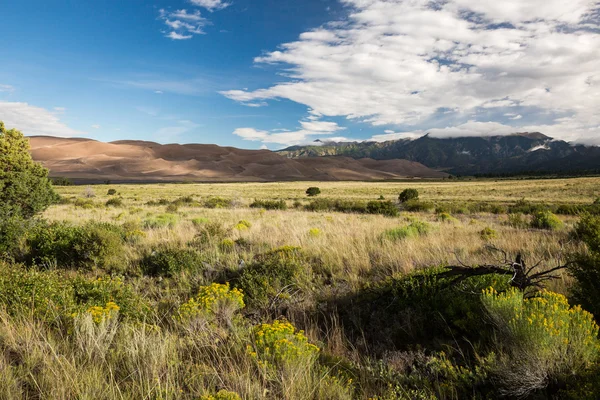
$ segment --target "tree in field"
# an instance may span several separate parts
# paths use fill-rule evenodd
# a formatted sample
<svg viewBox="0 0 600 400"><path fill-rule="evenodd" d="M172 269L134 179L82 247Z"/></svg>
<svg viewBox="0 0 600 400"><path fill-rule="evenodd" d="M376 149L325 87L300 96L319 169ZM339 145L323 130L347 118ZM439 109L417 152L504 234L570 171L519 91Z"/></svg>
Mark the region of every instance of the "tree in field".
<svg viewBox="0 0 600 400"><path fill-rule="evenodd" d="M309 187L306 192L306 193L309 197L313 197L319 195L321 192L319 188L317 187Z"/></svg>
<svg viewBox="0 0 600 400"><path fill-rule="evenodd" d="M415 189L406 189L400 193L399 197L399 201L402 203L412 200L418 200L419 194L417 190Z"/></svg>
<svg viewBox="0 0 600 400"><path fill-rule="evenodd" d="M59 198L54 191L51 182L48 178L48 170L34 161L29 153L29 141L16 129L6 130L4 123L0 121L0 253L7 251L10 247L15 246L19 236L25 229L25 221L42 211Z"/></svg>

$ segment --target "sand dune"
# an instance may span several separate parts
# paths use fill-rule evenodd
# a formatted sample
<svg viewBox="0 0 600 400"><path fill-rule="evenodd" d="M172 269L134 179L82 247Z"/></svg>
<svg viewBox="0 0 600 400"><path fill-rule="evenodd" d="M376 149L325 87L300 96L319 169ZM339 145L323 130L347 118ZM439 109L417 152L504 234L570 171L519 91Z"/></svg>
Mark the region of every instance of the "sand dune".
<svg viewBox="0 0 600 400"><path fill-rule="evenodd" d="M245 150L214 145L194 144L182 145L176 144L162 145L154 142L126 140L105 143L89 139L35 136L30 138L32 157L51 170L51 176L62 176L81 182L90 182L110 180L116 182L189 181L207 181L211 182L230 181L351 180L376 180L412 177L435 178L446 176L444 173L430 169L421 164L404 160L392 160L380 161L369 159L356 160L344 157L326 157L290 159L268 150Z"/></svg>

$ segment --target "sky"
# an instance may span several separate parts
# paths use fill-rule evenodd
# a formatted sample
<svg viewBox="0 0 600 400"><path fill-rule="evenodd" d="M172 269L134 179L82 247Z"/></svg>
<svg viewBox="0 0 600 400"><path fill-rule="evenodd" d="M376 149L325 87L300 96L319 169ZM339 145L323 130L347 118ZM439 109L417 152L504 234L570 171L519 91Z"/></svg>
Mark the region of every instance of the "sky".
<svg viewBox="0 0 600 400"><path fill-rule="evenodd" d="M87 137L104 141L134 139L168 143L212 143L225 146L278 149L316 141L389 140L418 137L428 133L437 137L485 136L538 131L555 138L580 143L600 145L600 0L126 0L0 0L0 50L0 120L28 135Z"/></svg>

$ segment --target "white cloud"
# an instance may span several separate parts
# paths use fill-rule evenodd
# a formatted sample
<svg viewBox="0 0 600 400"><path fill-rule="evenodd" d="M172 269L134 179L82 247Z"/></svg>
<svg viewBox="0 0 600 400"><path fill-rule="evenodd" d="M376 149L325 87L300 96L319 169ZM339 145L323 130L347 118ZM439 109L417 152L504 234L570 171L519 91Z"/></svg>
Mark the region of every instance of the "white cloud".
<svg viewBox="0 0 600 400"><path fill-rule="evenodd" d="M85 135L85 132L78 131L69 127L59 120L58 113L54 113L43 108L34 106L21 102L0 102L0 120L4 121L7 128L15 128L30 136L39 135L66 137Z"/></svg>
<svg viewBox="0 0 600 400"><path fill-rule="evenodd" d="M164 9L159 9L159 18L163 20L169 31L165 32L165 36L174 40L185 40L190 39L195 35L204 34L203 28L208 22L203 16L202 18L200 11L189 12L184 9L176 10L171 12Z"/></svg>
<svg viewBox="0 0 600 400"><path fill-rule="evenodd" d="M0 93L12 93L16 90L15 89L13 86L5 84L0 84Z"/></svg>
<svg viewBox="0 0 600 400"><path fill-rule="evenodd" d="M212 11L222 9L227 7L232 4L231 3L221 0L190 0L191 3L197 6L206 8L207 9L212 12Z"/></svg>
<svg viewBox="0 0 600 400"><path fill-rule="evenodd" d="M600 136L600 23L589 15L600 3L588 0L482 0L450 0L434 2L427 0L339 0L351 9L348 21L329 24L301 35L298 41L281 45L279 49L256 58L255 63L281 65L288 80L257 90L229 90L222 94L241 103L252 104L280 98L306 105L316 114L331 117L345 117L377 126L398 125L409 132L426 130L430 127L440 126L441 114L462 122L481 109L498 115L490 121L501 125L503 113L511 113L515 120L535 121L529 126L561 139L592 142ZM464 134L474 123L470 122L460 127L447 127L445 134ZM513 125L509 131L526 131L529 127Z"/></svg>
<svg viewBox="0 0 600 400"><path fill-rule="evenodd" d="M99 129L102 127L98 124L93 124L95 125L91 125L91 128L95 129Z"/></svg>
<svg viewBox="0 0 600 400"><path fill-rule="evenodd" d="M256 141L260 141L264 143L272 143L281 144L289 146L291 145L306 144L314 140L308 137L318 135L329 135L346 128L338 126L336 122L318 121L300 121L301 129L293 131L282 129L274 129L270 131L259 130L247 127L235 129L233 133L245 140ZM329 138L328 141L346 141L346 138L339 137L337 138Z"/></svg>

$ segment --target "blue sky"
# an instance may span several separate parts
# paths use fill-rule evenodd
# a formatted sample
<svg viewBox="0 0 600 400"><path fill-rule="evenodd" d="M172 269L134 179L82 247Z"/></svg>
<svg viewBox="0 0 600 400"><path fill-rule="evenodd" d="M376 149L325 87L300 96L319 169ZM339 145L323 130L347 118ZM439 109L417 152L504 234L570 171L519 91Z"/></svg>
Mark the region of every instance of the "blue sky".
<svg viewBox="0 0 600 400"><path fill-rule="evenodd" d="M541 131L556 138L589 143L600 143L600 24L600 4L584 0L506 0L500 8L498 1L464 0L435 1L423 0L191 0L172 1L130 0L84 1L32 0L0 3L2 52L0 67L0 120L31 135L83 136L102 140L139 139L170 143L210 143L247 148L277 148L320 140L385 140L416 137L428 132L438 136L458 136L506 134L517 131Z"/></svg>

